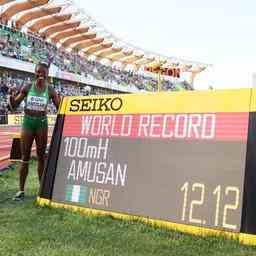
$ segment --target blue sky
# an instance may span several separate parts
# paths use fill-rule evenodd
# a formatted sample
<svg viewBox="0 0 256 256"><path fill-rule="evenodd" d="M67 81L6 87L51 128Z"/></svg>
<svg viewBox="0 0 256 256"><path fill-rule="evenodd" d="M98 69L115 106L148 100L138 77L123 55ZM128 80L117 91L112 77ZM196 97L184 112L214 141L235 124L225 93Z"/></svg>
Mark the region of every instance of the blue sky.
<svg viewBox="0 0 256 256"><path fill-rule="evenodd" d="M106 1L98 0L89 1L75 0L79 6L89 13L105 26L105 28L123 40L145 49L169 56L174 56L196 61L206 62L214 66L206 72L202 73L195 82L195 87L199 89L204 89L211 85L216 88L229 88L250 87L252 84L252 73L256 71L256 35L255 31L256 21L256 0L216 0L212 1L208 0L160 0L156 1L148 0L132 0L126 1L110 0Z"/></svg>

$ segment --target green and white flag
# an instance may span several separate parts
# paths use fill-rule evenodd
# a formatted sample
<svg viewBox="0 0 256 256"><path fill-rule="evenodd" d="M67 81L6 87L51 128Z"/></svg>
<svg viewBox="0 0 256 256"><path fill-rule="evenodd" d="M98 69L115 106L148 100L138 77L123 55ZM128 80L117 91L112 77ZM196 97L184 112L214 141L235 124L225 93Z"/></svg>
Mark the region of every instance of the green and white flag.
<svg viewBox="0 0 256 256"><path fill-rule="evenodd" d="M87 198L87 188L86 186L74 185L66 185L65 196L65 200L70 202L79 203L85 203Z"/></svg>

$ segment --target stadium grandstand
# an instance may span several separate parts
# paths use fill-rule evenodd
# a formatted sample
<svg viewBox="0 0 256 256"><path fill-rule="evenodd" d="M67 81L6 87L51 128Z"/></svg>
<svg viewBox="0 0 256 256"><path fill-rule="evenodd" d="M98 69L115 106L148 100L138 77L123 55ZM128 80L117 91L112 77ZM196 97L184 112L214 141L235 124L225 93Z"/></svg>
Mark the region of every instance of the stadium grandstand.
<svg viewBox="0 0 256 256"><path fill-rule="evenodd" d="M1 98L0 105L0 115L6 112L6 97L8 89L14 86L19 89L22 85L33 78L34 65L44 59L51 63L50 73L51 81L60 95L84 95L88 93L93 94L129 93L138 92L156 91L160 89L166 91L193 90L193 80L196 75L207 68L207 64L188 61L172 57L168 57L149 52L122 41L109 32L99 23L84 11L78 8L74 2L70 1L29 0L25 1L0 0L0 94ZM49 112L53 111L50 105Z"/></svg>

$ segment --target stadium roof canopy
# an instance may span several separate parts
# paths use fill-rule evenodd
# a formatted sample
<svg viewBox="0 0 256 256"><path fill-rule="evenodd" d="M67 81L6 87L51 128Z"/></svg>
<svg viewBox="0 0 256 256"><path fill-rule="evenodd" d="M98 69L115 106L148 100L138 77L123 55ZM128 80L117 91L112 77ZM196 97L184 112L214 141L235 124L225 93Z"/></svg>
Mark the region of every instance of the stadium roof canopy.
<svg viewBox="0 0 256 256"><path fill-rule="evenodd" d="M83 10L79 9L73 1L65 0L0 0L0 18L2 22L9 22L15 25L19 29L26 30L40 35L44 38L60 47L62 47L88 57L94 55L98 60L107 59L112 62L120 62L123 66L132 65L136 69L146 66L155 67L162 66L170 68L179 68L184 72L190 72L196 74L206 69L208 65L203 63L195 62L173 57L168 57L147 51L123 41L108 31L98 22Z"/></svg>

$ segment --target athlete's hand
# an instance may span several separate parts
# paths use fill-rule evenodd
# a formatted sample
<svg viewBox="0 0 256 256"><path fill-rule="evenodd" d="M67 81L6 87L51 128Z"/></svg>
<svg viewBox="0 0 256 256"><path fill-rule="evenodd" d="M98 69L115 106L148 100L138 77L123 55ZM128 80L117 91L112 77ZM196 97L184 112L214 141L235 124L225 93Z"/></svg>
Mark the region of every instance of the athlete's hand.
<svg viewBox="0 0 256 256"><path fill-rule="evenodd" d="M17 95L18 91L16 87L11 87L10 89L9 87L8 93L11 97L15 97Z"/></svg>

